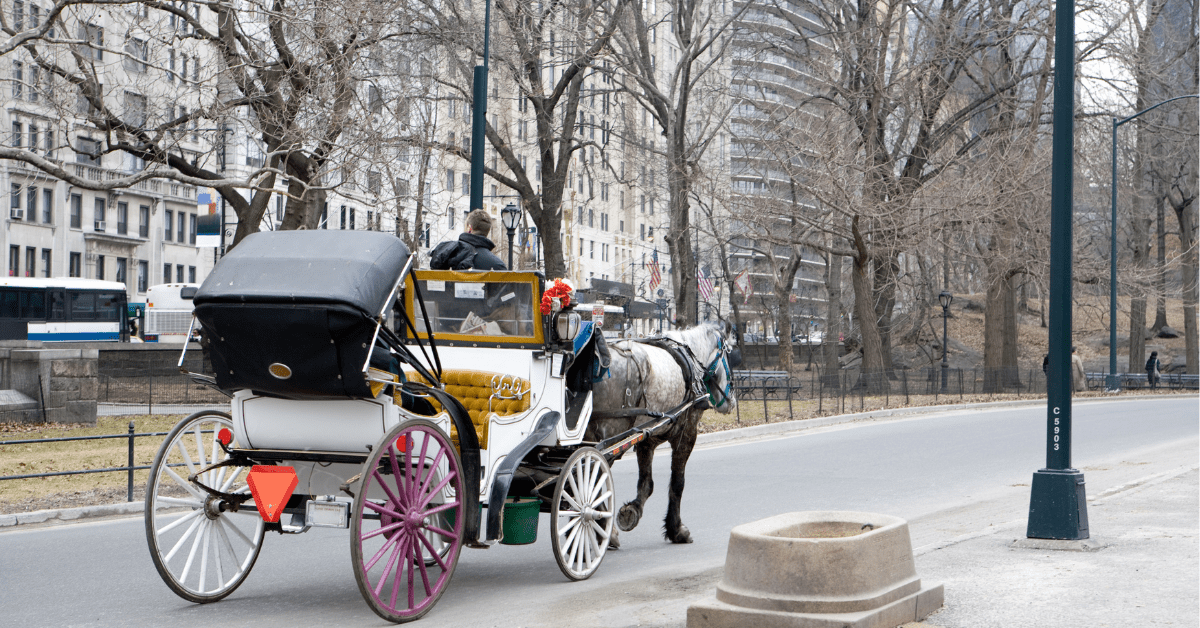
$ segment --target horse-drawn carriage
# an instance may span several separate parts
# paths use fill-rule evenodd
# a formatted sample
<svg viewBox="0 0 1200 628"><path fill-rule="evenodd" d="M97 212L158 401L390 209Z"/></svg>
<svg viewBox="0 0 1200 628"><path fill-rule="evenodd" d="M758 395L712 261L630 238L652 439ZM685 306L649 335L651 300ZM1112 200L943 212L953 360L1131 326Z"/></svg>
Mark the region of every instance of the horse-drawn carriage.
<svg viewBox="0 0 1200 628"><path fill-rule="evenodd" d="M294 535L316 527L349 528L354 575L367 604L381 617L401 623L427 614L447 588L463 548L530 540L512 526L518 512L532 505L535 536L538 512L549 512L553 554L564 575L576 581L594 574L609 547L617 511L610 463L636 444L670 429L673 420L703 400L690 396L668 412L643 411L651 420L601 439L591 430L593 383L604 371L595 351L600 336L570 310L542 314L543 279L536 273L413 271L415 257L394 237L371 232L304 231L263 233L248 237L217 266L195 296L195 314L213 375L189 374L231 394L231 412L201 412L184 419L169 433L151 467L146 496L146 534L155 566L172 591L191 602L215 602L237 589L255 563L267 531Z"/></svg>

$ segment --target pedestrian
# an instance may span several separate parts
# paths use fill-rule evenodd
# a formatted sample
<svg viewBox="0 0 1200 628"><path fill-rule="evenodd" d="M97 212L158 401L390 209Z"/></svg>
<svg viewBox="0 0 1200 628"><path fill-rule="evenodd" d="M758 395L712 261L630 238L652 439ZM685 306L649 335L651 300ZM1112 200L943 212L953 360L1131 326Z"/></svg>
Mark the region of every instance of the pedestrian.
<svg viewBox="0 0 1200 628"><path fill-rule="evenodd" d="M1049 355L1048 353L1044 355L1042 364L1042 368L1044 375L1048 377L1049 361Z"/></svg>
<svg viewBox="0 0 1200 628"><path fill-rule="evenodd" d="M430 252L430 267L435 270L507 270L506 265L492 251L496 246L488 237L492 228L492 219L484 209L476 209L468 214L464 222L464 230L457 240L442 242Z"/></svg>
<svg viewBox="0 0 1200 628"><path fill-rule="evenodd" d="M1145 369L1147 374L1147 383L1151 389L1156 389L1160 378L1160 363L1157 357L1157 351L1152 351L1145 365Z"/></svg>
<svg viewBox="0 0 1200 628"><path fill-rule="evenodd" d="M1073 389L1078 392L1086 390L1086 376L1082 360L1077 352L1077 347L1072 346L1071 351L1072 379Z"/></svg>

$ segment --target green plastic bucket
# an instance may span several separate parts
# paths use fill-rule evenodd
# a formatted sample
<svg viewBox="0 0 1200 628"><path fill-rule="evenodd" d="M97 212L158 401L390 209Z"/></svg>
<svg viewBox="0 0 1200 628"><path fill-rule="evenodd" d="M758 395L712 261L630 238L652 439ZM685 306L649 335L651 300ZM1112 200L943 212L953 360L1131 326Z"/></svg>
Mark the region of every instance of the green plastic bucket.
<svg viewBox="0 0 1200 628"><path fill-rule="evenodd" d="M541 504L541 500L536 498L509 498L505 501L503 515L503 536L500 542L507 545L519 545L530 544L536 541Z"/></svg>

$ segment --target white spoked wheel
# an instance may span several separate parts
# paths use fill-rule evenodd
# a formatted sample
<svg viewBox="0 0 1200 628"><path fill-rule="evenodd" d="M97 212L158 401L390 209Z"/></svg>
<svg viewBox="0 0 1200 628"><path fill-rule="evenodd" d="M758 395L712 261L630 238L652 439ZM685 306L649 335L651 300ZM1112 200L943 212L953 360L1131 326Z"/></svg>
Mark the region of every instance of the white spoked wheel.
<svg viewBox="0 0 1200 628"><path fill-rule="evenodd" d="M243 582L257 559L264 536L264 524L250 499L235 513L222 508L223 501L206 493L187 478L205 467L228 458L216 438L221 429L233 430L231 418L226 413L207 411L190 415L173 428L160 448L152 465L146 491L145 528L151 556L162 579L180 597L196 603L214 602L228 595ZM205 472L197 478L202 484L226 493L249 493L246 477L250 467L229 466Z"/></svg>
<svg viewBox="0 0 1200 628"><path fill-rule="evenodd" d="M584 447L574 452L568 459L556 483L551 510L551 534L556 561L564 574L571 580L585 580L594 573L604 558L612 531L615 511L614 485L609 465L599 451L590 447Z"/></svg>

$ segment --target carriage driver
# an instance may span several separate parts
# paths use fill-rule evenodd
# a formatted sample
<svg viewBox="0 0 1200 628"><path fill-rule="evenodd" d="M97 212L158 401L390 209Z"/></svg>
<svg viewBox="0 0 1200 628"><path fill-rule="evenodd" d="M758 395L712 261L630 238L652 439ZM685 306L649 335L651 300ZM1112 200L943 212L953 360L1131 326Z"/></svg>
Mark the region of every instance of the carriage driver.
<svg viewBox="0 0 1200 628"><path fill-rule="evenodd" d="M507 270L506 265L492 251L496 246L488 237L492 228L492 219L484 209L475 209L466 216L464 230L457 241L440 243L431 252L430 264L433 270Z"/></svg>

